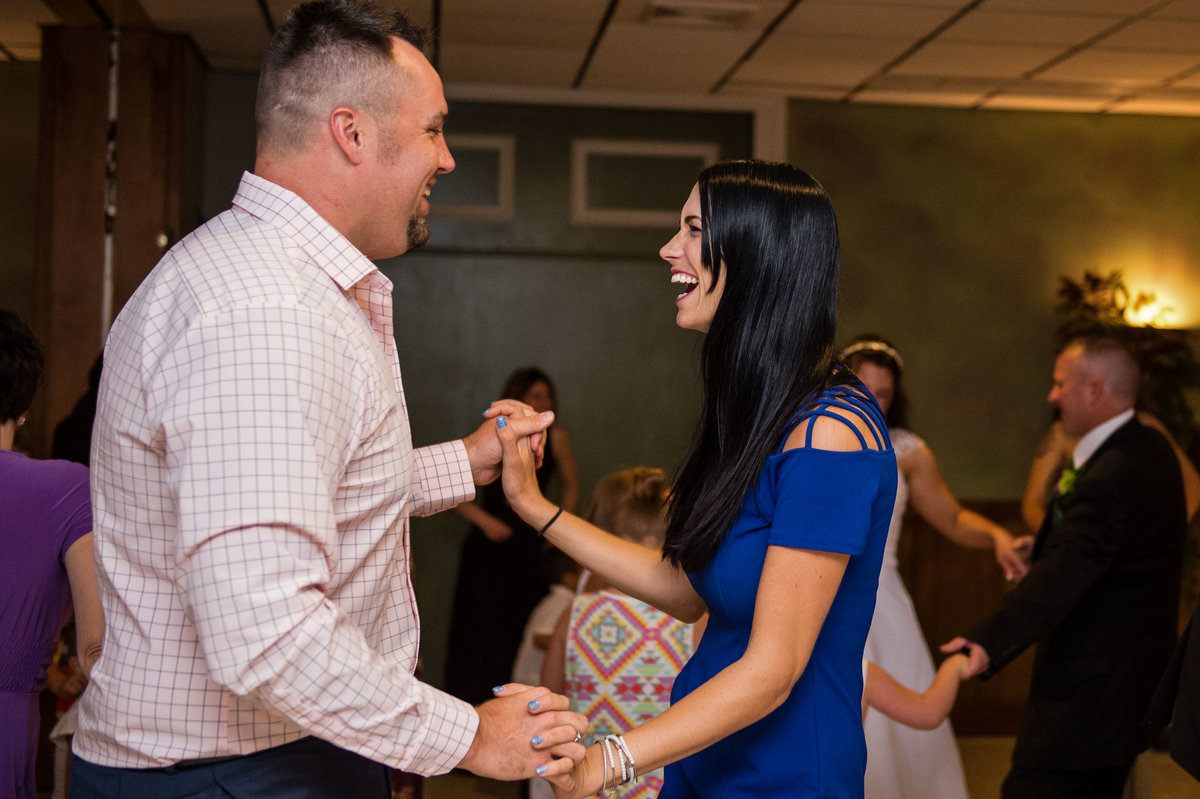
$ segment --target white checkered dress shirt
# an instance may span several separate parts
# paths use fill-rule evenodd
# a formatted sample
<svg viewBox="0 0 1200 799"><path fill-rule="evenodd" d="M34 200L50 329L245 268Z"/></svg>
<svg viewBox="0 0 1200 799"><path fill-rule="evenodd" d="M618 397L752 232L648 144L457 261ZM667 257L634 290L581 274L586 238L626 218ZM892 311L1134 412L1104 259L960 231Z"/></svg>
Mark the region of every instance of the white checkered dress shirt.
<svg viewBox="0 0 1200 799"><path fill-rule="evenodd" d="M426 775L448 771L466 755L479 721L473 708L414 679L420 630L409 573L409 517L444 510L474 497L469 463L461 441L413 450L393 338L390 280L298 196L252 174L244 175L232 208L173 246L129 301L109 334L95 431L92 469L96 551L107 630L102 654L82 703L74 751L89 762L116 767L156 767L187 759L251 753L311 734L394 767Z"/></svg>

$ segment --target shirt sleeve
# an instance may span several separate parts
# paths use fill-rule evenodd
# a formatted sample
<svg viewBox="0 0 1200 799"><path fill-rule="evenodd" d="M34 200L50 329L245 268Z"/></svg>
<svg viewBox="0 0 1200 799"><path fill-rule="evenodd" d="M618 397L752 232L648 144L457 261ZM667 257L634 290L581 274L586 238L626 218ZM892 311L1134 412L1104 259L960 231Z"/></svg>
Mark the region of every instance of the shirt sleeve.
<svg viewBox="0 0 1200 799"><path fill-rule="evenodd" d="M871 527L871 512L879 487L879 453L874 451L845 452L808 448L796 448L777 456L776 505L768 542L772 545L840 553L855 556L864 553Z"/></svg>
<svg viewBox="0 0 1200 799"><path fill-rule="evenodd" d="M451 508L474 499L475 489L469 460L463 442L458 440L416 449L413 454L416 478L413 486L411 515L426 516Z"/></svg>
<svg viewBox="0 0 1200 799"><path fill-rule="evenodd" d="M421 774L444 773L465 756L479 722L471 706L419 682L409 671L381 657L327 593L339 550L334 502L348 447L360 435L363 370L332 323L303 308L245 308L203 319L192 328L163 366L165 384L172 387L161 427L169 480L177 499L176 583L194 626L212 680L314 735L388 765Z"/></svg>
<svg viewBox="0 0 1200 799"><path fill-rule="evenodd" d="M59 487L55 494L55 505L52 512L56 517L61 519L59 561L65 563L66 553L75 542L93 530L89 484L89 470L80 464L64 463Z"/></svg>
<svg viewBox="0 0 1200 799"><path fill-rule="evenodd" d="M1121 547L1122 531L1129 526L1130 506L1120 487L1107 480L1080 481L1068 509L1039 556L1025 577L1005 595L997 611L971 628L966 634L967 639L981 644L989 655L989 666L982 676L991 676L1056 627L1072 612L1095 583L1111 568Z"/></svg>

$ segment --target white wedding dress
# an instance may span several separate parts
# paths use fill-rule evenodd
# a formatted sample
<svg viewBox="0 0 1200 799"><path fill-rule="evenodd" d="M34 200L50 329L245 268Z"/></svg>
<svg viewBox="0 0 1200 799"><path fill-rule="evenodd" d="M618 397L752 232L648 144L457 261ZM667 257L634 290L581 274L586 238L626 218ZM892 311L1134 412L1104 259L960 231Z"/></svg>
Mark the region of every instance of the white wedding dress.
<svg viewBox="0 0 1200 799"><path fill-rule="evenodd" d="M872 708L868 711L864 724L868 756L865 779L865 799L966 799L968 795L961 760L949 719L933 730L923 731L904 726ZM909 491L906 480L901 472L879 580L876 606L863 657L888 671L898 682L915 691L924 692L932 682L935 671L911 598L903 584L898 569L897 546ZM889 431L898 461L924 444L919 437L903 428Z"/></svg>

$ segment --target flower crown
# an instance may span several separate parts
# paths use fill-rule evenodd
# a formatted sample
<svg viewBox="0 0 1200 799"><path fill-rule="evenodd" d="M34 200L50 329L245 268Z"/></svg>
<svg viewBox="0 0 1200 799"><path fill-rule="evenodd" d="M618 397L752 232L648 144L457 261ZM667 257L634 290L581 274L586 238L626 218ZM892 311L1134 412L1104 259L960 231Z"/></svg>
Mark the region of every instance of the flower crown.
<svg viewBox="0 0 1200 799"><path fill-rule="evenodd" d="M878 352L886 355L894 361L898 369L903 370L904 366L903 360L896 349L884 342L876 340L867 340L850 344L839 353L839 360L845 360L854 354L861 352Z"/></svg>

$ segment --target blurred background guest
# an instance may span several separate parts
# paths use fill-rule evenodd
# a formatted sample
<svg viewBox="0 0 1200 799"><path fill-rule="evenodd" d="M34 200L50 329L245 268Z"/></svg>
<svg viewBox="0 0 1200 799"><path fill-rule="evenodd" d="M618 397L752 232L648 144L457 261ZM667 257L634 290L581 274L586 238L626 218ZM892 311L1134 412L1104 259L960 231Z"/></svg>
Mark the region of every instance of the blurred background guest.
<svg viewBox="0 0 1200 799"><path fill-rule="evenodd" d="M542 566L543 540L509 508L499 481L479 489L476 502L462 504L455 510L472 524L462 549L448 644L444 690L474 705L493 697L492 688L508 681L529 615L550 588ZM551 490L555 481L561 506L574 511L579 493L577 470L566 430L556 421L548 432L543 463L537 474L542 491ZM523 401L539 412L557 411L555 387L550 377L539 368L529 367L517 370L506 380L501 397Z"/></svg>
<svg viewBox="0 0 1200 799"><path fill-rule="evenodd" d="M866 644L865 659L879 666L905 686L929 686L935 677L932 659L910 596L900 576L897 553L904 516L909 502L920 517L949 539L966 547L994 549L997 561L1009 579L1018 579L1026 570L1021 548L1007 530L977 513L963 508L951 493L939 471L935 457L923 440L907 429L907 401L903 381L904 361L890 341L876 334L862 334L841 351L841 357L874 396L887 421L899 471L896 499L887 539L874 614ZM866 794L867 799L967 799L966 782L954 734L948 719L929 731L913 729L879 712L868 712L864 724L867 745Z"/></svg>
<svg viewBox="0 0 1200 799"><path fill-rule="evenodd" d="M621 734L666 710L677 671L689 660L702 626L686 624L611 586L604 578L592 576L585 592L576 596L557 621L542 669L541 683L570 698L572 709L589 717L588 744L611 734ZM667 478L662 470L642 467L615 472L600 480L593 494L587 520L622 539L655 549L662 549L666 530ZM662 769L658 769L614 790L613 795L622 799L654 799L663 785Z"/></svg>
<svg viewBox="0 0 1200 799"><path fill-rule="evenodd" d="M44 362L41 347L27 326L14 313L0 309L0 547L5 553L0 565L0 697L0 796L33 799L37 796L34 767L40 723L38 695L46 684L47 670L57 649L60 632L74 610L77 622L78 658L85 677L99 655L103 629L92 551L92 526L87 469L71 462L33 460L13 449L15 436L34 397Z"/></svg>

